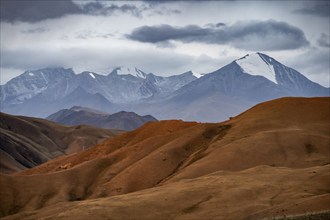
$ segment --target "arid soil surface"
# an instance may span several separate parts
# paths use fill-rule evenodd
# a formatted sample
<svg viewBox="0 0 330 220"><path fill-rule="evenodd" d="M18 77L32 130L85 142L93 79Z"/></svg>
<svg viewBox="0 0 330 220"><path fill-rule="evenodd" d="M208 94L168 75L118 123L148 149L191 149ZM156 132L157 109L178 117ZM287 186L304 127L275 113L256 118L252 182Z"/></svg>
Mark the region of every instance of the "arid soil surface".
<svg viewBox="0 0 330 220"><path fill-rule="evenodd" d="M112 130L102 129L90 126L83 125L73 126L65 126L46 120L37 118L9 115L0 112L0 173L11 173L33 167L59 156L74 153L93 146L103 140L124 132L117 130Z"/></svg>
<svg viewBox="0 0 330 220"><path fill-rule="evenodd" d="M134 131L122 134L79 153L60 157L41 165L14 175L0 175L0 215L7 219L226 219L261 219L294 214L303 214L307 212L330 210L330 98L283 98L260 104L241 114L222 123L202 123L175 121L151 122Z"/></svg>

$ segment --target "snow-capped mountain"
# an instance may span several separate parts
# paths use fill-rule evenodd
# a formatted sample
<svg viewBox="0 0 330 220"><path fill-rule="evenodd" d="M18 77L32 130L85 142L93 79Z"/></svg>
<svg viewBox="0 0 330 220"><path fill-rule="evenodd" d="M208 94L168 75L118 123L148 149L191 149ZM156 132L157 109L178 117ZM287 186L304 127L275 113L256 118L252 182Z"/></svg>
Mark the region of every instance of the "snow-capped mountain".
<svg viewBox="0 0 330 220"><path fill-rule="evenodd" d="M57 110L72 107L70 102L75 105L97 108L104 111L111 112L120 110L118 105L124 105L131 103L139 102L146 99L152 99L156 97L163 97L191 82L197 78L190 73L186 73L179 75L168 77L157 76L151 73L147 74L137 68L125 68L116 68L112 71L107 76L88 71L76 74L71 69L55 68L48 68L32 71L26 71L21 75L11 80L1 87L1 111L13 114L19 114L40 117L45 117Z"/></svg>
<svg viewBox="0 0 330 220"><path fill-rule="evenodd" d="M114 69L110 74L111 75L129 75L139 78L145 79L147 75L146 73L139 69L135 67L118 67Z"/></svg>
<svg viewBox="0 0 330 220"><path fill-rule="evenodd" d="M3 105L8 104L19 104L50 88L50 87L55 86L59 84L63 84L63 82L72 79L75 75L72 69L56 68L44 68L46 69L39 70L29 71L31 70L26 71L19 76L14 78L1 87L1 93L0 100Z"/></svg>
<svg viewBox="0 0 330 220"><path fill-rule="evenodd" d="M329 96L329 89L311 81L297 71L280 63L273 58L261 53L253 53L236 60L216 71L203 75L197 75L190 71L182 74L166 77L158 76L152 73L147 73L135 67L121 67L113 69L107 76L88 71L76 75L71 69L55 68L49 68L33 71L27 71L7 83L1 87L1 111L13 114L18 114L41 117L45 117L61 109L70 108L75 105L97 109L106 112L114 112L122 110L131 111L144 115L150 114L160 119L179 118L177 119L204 121L220 121L237 114L258 103L272 99L287 96L301 96L305 97L320 96Z"/></svg>
<svg viewBox="0 0 330 220"><path fill-rule="evenodd" d="M270 58L263 58L262 54L256 53L254 54L248 54L245 56L235 61L242 69L245 73L252 75L257 75L262 76L273 82L277 84L275 71L273 66L272 63L272 59Z"/></svg>
<svg viewBox="0 0 330 220"><path fill-rule="evenodd" d="M278 85L288 92L292 96L320 96L329 95L329 90L326 89L318 84L313 82L308 79L303 75L297 71L280 63L273 58L261 53L256 53L252 54L249 54L235 61L242 69L243 72L252 75L258 76L262 76L269 80Z"/></svg>
<svg viewBox="0 0 330 220"><path fill-rule="evenodd" d="M240 113L258 103L276 98L290 96L300 96L304 97L321 96L330 96L330 90L320 85L309 80L299 72L280 63L274 59L264 54L258 53L254 54L250 54L238 59L216 71L208 74L175 91L164 99L157 103L149 103L148 111L141 106L137 107L136 113L145 114L150 111L155 117L160 119L173 118L180 118L186 120L208 121L211 122L225 120Z"/></svg>

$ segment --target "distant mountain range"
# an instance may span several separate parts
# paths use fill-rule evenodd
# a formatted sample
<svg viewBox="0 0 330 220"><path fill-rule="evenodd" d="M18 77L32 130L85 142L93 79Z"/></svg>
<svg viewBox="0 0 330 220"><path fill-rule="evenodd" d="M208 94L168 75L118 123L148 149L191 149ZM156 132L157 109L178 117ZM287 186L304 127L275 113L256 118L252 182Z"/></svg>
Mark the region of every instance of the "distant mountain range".
<svg viewBox="0 0 330 220"><path fill-rule="evenodd" d="M74 153L90 147L107 138L111 137L124 132L117 130L113 130L97 128L85 125L73 126L65 126L42 119L18 116L14 116L2 113L0 113L1 118L0 123L0 173L9 173L33 167L59 156Z"/></svg>
<svg viewBox="0 0 330 220"><path fill-rule="evenodd" d="M129 130L133 130L150 121L156 121L158 120L149 115L143 116L138 115L133 112L128 112L122 111L117 113L111 114L84 107L75 106L69 109L64 109L57 112L47 117L46 119L63 124L68 125L78 125L82 124L91 125L96 127L112 129Z"/></svg>
<svg viewBox="0 0 330 220"><path fill-rule="evenodd" d="M195 121L207 121L212 122L224 120L241 112L258 103L280 97L291 96L313 97L318 96L329 96L330 90L318 84L311 81L297 71L280 63L273 58L261 53L253 53L238 59L216 71L204 75L198 78L190 71L182 74L165 77L158 76L152 73L146 73L138 68L118 67L105 76L92 72L83 72L77 75L71 69L57 68L49 68L25 72L1 86L1 111L8 113L41 117L46 117L51 114L62 109L68 109L74 106L84 106L106 112L131 111L141 115L152 115L159 119L179 119Z"/></svg>

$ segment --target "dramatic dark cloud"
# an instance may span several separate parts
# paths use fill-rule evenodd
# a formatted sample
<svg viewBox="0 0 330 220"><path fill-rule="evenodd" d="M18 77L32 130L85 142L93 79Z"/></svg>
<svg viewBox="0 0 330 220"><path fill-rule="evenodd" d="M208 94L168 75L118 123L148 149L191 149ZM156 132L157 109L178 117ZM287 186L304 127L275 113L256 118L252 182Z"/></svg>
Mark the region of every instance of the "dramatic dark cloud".
<svg viewBox="0 0 330 220"><path fill-rule="evenodd" d="M92 2L85 4L82 9L85 14L100 15L111 15L117 12L128 13L132 15L137 17L141 17L142 16L142 12L148 9L146 6L137 7L137 6L130 4L126 4L119 6L114 4L108 5L106 5L101 2Z"/></svg>
<svg viewBox="0 0 330 220"><path fill-rule="evenodd" d="M9 78L27 69L43 68L49 65L60 65L98 72L120 65L134 65L144 70L166 75L192 70L198 72L211 72L248 53L258 51L266 53L279 60L288 61L288 66L292 66L323 85L329 86L329 27L329 0L297 1L249 1L247 6L246 1L178 1L174 0L156 1L134 1L78 0L0 0L1 7L0 68L2 81L5 77ZM155 24L171 24L157 26Z"/></svg>
<svg viewBox="0 0 330 220"><path fill-rule="evenodd" d="M318 40L318 42L319 46L324 47L330 47L330 36L326 34L322 33L322 34Z"/></svg>
<svg viewBox="0 0 330 220"><path fill-rule="evenodd" d="M18 21L32 22L36 22L41 21L46 19L59 18L66 15L78 14L99 15L111 15L118 12L121 13L127 13L137 17L142 17L142 12L149 9L145 6L138 7L132 4L126 4L120 5L113 4L107 5L101 2L90 2L80 6L76 4L70 0L62 0L58 1L54 0L1 0L1 21L13 22Z"/></svg>
<svg viewBox="0 0 330 220"><path fill-rule="evenodd" d="M70 14L76 14L81 13L81 9L79 6L68 0L55 1L55 0L44 1L38 0L25 0L21 1L15 0L1 0L1 21L6 21L11 22L18 21L35 22L46 19L53 18L58 18Z"/></svg>
<svg viewBox="0 0 330 220"><path fill-rule="evenodd" d="M239 22L227 27L224 23L219 23L211 25L209 23L206 27L202 27L195 25L190 25L183 27L176 27L169 25L148 26L144 26L134 29L132 33L125 36L132 40L148 43L159 43L172 40L183 42L197 42L211 44L228 44L240 49L257 50L278 50L295 49L309 45L309 44L302 30L289 24L272 20L262 21Z"/></svg>
<svg viewBox="0 0 330 220"><path fill-rule="evenodd" d="M330 13L330 2L328 1L324 1L321 3L309 4L307 5L303 8L293 11L293 13L301 14L305 14L310 15L322 17L329 17Z"/></svg>
<svg viewBox="0 0 330 220"><path fill-rule="evenodd" d="M191 25L183 27L175 27L168 25L160 25L158 26L143 26L135 29L131 34L126 36L130 39L142 42L155 43L171 40L190 41L205 41L201 38L211 35L212 29L208 28L202 28L196 25Z"/></svg>

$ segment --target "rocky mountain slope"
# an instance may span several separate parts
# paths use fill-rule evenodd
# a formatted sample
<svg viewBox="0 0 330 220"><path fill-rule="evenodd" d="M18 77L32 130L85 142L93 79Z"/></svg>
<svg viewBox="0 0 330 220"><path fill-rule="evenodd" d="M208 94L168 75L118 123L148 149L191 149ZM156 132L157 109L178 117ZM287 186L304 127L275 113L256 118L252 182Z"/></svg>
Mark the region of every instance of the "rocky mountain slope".
<svg viewBox="0 0 330 220"><path fill-rule="evenodd" d="M135 67L122 67L116 68L107 75L100 75L96 73L86 71L75 75L71 69L55 68L49 68L33 71L28 71L1 86L1 111L9 113L41 117L46 117L51 114L62 109L67 109L73 106L84 106L106 112L115 112L122 111L135 112L141 115L152 115L159 119L181 119L190 121L213 122L219 122L239 113L261 102L281 97L311 97L330 96L330 90L318 84L311 81L297 71L282 64L273 58L261 53L254 53L245 56L209 74L203 74L199 79L190 71L182 74L165 77L158 76L152 73L147 73Z"/></svg>
<svg viewBox="0 0 330 220"><path fill-rule="evenodd" d="M0 197L4 202L0 204L0 212L2 216L18 213L3 219L27 218L80 219L98 218L129 219L139 218L150 219L260 219L291 214L298 214L329 209L330 196L329 179L330 107L330 98L282 98L257 105L245 112L222 123L204 123L173 121L150 122L136 130L122 134L77 154L58 158L34 168L22 172L14 176L2 175L0 179ZM58 166L70 165L69 169L58 172Z"/></svg>
<svg viewBox="0 0 330 220"><path fill-rule="evenodd" d="M91 72L86 71L76 75L71 69L55 68L46 68L33 71L28 71L1 86L1 111L9 113L39 117L45 117L57 111L74 106L83 106L97 109L107 112L116 112L124 109L126 104L143 100L152 97L163 97L196 79L196 77L190 72L175 76L167 77L157 76L151 73L147 74L136 68L127 74L122 73L118 67L106 76Z"/></svg>
<svg viewBox="0 0 330 220"><path fill-rule="evenodd" d="M143 105L137 107L136 112L143 114L150 112L156 117L160 119L167 118L180 118L186 120L215 122L225 120L249 108L258 103L281 97L290 97L294 96L307 97L330 96L330 92L329 88L325 88L309 80L304 76L295 70L284 65L272 58L264 54L258 53L248 55L235 61L212 73L210 73L190 83L171 94L167 99L149 103L149 108L145 109Z"/></svg>
<svg viewBox="0 0 330 220"><path fill-rule="evenodd" d="M47 117L48 120L67 125L77 125L84 124L102 128L114 129L127 130L133 130L137 128L150 121L156 121L158 120L149 115L141 116L133 112L126 112L122 111L117 113L111 114L97 111L97 110L75 106L69 109L64 109L57 112Z"/></svg>
<svg viewBox="0 0 330 220"><path fill-rule="evenodd" d="M14 116L2 113L0 113L0 169L1 173L10 173L33 167L59 156L74 153L86 149L107 138L113 137L123 131L113 130L101 129L84 125L67 127L69 126L63 126L56 123L41 119L19 116Z"/></svg>

